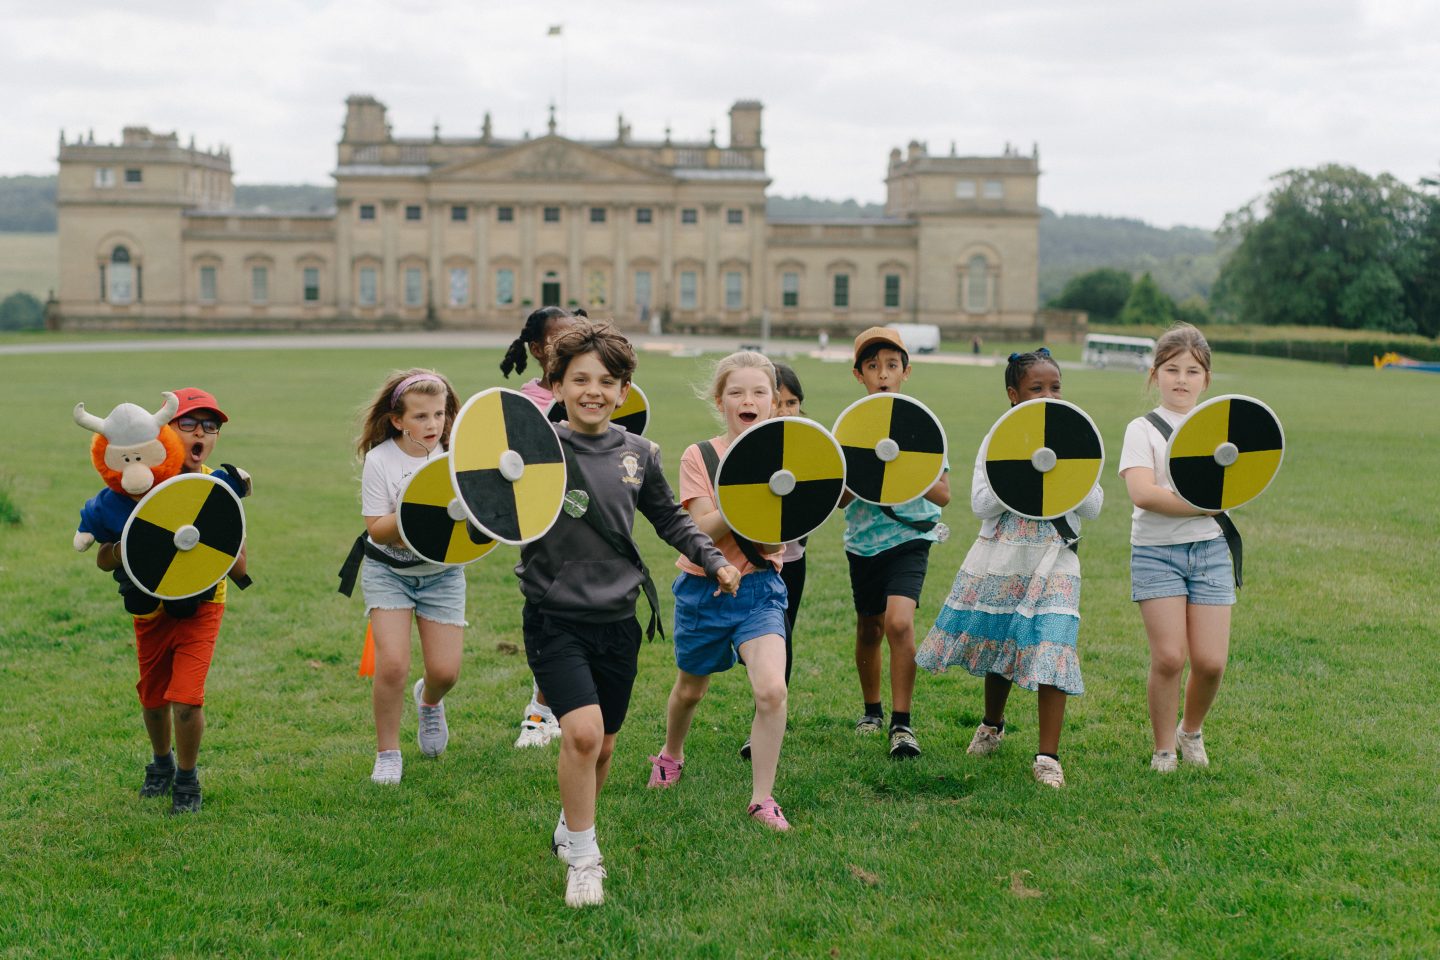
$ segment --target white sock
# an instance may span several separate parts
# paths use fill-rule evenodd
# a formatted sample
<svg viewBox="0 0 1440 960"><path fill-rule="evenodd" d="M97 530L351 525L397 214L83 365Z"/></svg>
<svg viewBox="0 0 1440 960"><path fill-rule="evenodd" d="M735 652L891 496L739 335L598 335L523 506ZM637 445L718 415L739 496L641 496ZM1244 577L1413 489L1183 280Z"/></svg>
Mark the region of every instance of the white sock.
<svg viewBox="0 0 1440 960"><path fill-rule="evenodd" d="M571 864L584 859L598 857L600 853L596 838L595 827L594 826L584 831L567 830L569 846L568 859Z"/></svg>
<svg viewBox="0 0 1440 960"><path fill-rule="evenodd" d="M563 809L562 808L560 815L553 833L554 842L558 845L562 845L568 843L569 832Z"/></svg>

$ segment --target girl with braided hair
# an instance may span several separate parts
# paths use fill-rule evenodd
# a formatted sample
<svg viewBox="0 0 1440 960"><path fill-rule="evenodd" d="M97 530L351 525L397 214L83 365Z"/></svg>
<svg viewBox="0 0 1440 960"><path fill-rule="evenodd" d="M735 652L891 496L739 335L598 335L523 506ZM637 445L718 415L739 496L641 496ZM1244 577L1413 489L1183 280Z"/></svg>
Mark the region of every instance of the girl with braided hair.
<svg viewBox="0 0 1440 960"><path fill-rule="evenodd" d="M1037 783L1058 789L1065 783L1058 752L1066 699L1084 692L1077 650L1081 577L1078 555L1055 522L1025 518L1007 510L990 487L982 458L977 454L971 489L972 510L982 522L978 538L962 562L949 595L915 657L918 666L937 674L955 664L984 679L984 715L966 752L981 757L995 752L1005 735L1005 709L1013 684L1036 691L1038 702L1038 748L1031 771ZM1047 348L1011 354L1005 372L1006 393L1011 406L1038 398L1061 399L1061 372ZM1097 482L1083 502L1063 519L1077 536L1081 519L1096 519L1103 504L1103 491Z"/></svg>

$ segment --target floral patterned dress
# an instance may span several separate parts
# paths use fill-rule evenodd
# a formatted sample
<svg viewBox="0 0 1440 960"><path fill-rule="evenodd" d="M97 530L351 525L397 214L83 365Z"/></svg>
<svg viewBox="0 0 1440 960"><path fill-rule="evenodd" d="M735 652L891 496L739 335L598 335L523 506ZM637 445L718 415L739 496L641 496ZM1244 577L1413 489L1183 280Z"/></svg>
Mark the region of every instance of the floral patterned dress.
<svg viewBox="0 0 1440 960"><path fill-rule="evenodd" d="M978 469L971 500L977 514L994 518L993 533L988 522L963 562L938 618L917 650L916 665L938 674L957 664L978 677L994 672L1031 691L1048 684L1074 696L1085 692L1077 650L1081 578L1079 560L1049 521L1026 519L1001 508ZM1103 497L1098 486L1073 516L1097 517Z"/></svg>

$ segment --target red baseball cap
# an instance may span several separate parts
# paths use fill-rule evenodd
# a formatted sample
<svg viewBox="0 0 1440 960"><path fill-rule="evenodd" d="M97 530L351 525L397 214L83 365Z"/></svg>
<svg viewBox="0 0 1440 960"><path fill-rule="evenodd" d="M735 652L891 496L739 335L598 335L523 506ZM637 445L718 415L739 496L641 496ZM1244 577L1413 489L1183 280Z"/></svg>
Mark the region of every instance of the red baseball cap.
<svg viewBox="0 0 1440 960"><path fill-rule="evenodd" d="M173 390L180 404L173 418L177 418L195 410L204 409L214 410L221 423L228 422L228 417L220 408L212 394L199 388L188 387Z"/></svg>

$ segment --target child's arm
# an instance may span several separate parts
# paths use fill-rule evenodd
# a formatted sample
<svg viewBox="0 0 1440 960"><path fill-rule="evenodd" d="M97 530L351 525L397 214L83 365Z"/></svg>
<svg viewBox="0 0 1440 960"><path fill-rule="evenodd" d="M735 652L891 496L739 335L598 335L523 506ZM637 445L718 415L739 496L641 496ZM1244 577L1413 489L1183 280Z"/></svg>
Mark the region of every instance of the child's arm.
<svg viewBox="0 0 1440 960"><path fill-rule="evenodd" d="M378 544L393 545L401 542L396 513L377 516L364 516L364 520L371 539Z"/></svg>
<svg viewBox="0 0 1440 960"><path fill-rule="evenodd" d="M247 546L243 543L236 557L236 559L228 575L234 579L243 579L247 574L248 565L247 558Z"/></svg>
<svg viewBox="0 0 1440 960"><path fill-rule="evenodd" d="M936 482L924 495L925 499L941 507L947 506L951 498L949 482L949 472L947 468Z"/></svg>
<svg viewBox="0 0 1440 960"><path fill-rule="evenodd" d="M1123 474L1129 495L1136 506L1161 515L1180 518L1203 516L1214 516L1214 512L1199 510L1182 500L1177 494L1156 484L1153 469L1142 467L1130 467Z"/></svg>
<svg viewBox="0 0 1440 960"><path fill-rule="evenodd" d="M96 555L96 565L101 571L111 572L122 566L122 560L119 542L107 542L101 544Z"/></svg>
<svg viewBox="0 0 1440 960"><path fill-rule="evenodd" d="M984 461L977 456L972 481L971 498L972 512L982 520L997 518L1007 510L988 483L988 477L984 468Z"/></svg>

